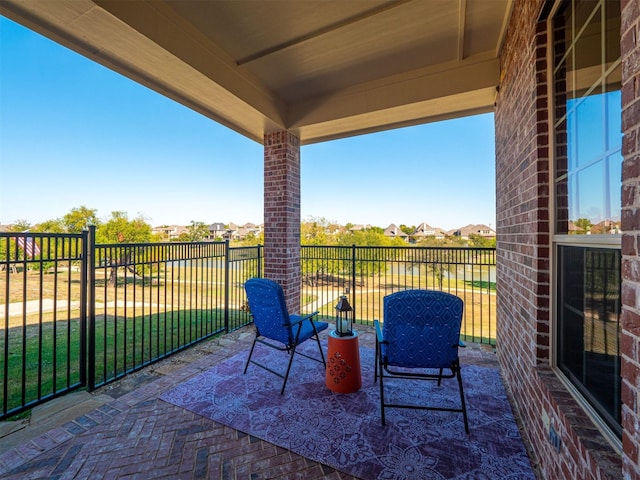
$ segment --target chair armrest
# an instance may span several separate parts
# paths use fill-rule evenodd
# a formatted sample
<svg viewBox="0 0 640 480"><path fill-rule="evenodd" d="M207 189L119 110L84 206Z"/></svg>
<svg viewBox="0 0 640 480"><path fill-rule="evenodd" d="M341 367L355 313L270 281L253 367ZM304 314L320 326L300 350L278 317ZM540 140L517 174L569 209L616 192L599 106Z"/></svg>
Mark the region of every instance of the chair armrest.
<svg viewBox="0 0 640 480"><path fill-rule="evenodd" d="M313 320L313 317L317 316L319 313L319 311L316 311L303 317L301 317L294 321L289 324L291 326L298 325L296 324L301 323L306 320ZM283 325L286 326L288 325Z"/></svg>
<svg viewBox="0 0 640 480"><path fill-rule="evenodd" d="M374 324L376 332L376 338L377 342L382 343L384 342L384 339L382 331L379 320L374 320Z"/></svg>

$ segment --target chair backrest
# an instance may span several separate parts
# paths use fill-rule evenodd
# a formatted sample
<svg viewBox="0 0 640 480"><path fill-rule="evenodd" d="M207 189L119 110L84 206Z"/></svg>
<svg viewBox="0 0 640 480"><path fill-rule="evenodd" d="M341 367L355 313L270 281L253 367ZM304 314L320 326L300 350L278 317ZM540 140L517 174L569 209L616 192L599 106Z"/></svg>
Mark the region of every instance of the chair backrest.
<svg viewBox="0 0 640 480"><path fill-rule="evenodd" d="M253 278L245 281L245 289L250 310L259 335L290 345L293 341L292 330L290 324L290 319L283 291L280 285L276 282L272 280L261 278Z"/></svg>
<svg viewBox="0 0 640 480"><path fill-rule="evenodd" d="M407 290L384 296L384 312L383 335L386 342L383 352L389 365L404 367L444 368L449 367L458 359L458 349L463 309L463 302L459 297L445 292L429 290Z"/></svg>

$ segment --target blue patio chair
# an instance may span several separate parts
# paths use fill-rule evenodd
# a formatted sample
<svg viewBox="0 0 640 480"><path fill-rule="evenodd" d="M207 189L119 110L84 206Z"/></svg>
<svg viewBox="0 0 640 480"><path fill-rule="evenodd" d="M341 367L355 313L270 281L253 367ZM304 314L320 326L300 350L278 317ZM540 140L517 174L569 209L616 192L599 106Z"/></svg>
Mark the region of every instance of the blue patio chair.
<svg viewBox="0 0 640 480"><path fill-rule="evenodd" d="M244 371L245 375L249 365L251 363L272 373L283 379L281 394L284 392L293 360L296 353L303 356L322 363L326 367L326 363L320 342L318 334L328 327L328 323L312 320L318 313L317 311L307 316L289 315L282 288L278 283L272 280L259 278L253 278L245 281L245 286L249 307L256 329L256 333ZM272 348L287 352L289 356L288 366L284 374L276 371L268 366L253 360L252 356L257 342ZM310 338L315 338L320 355L320 359L305 354L297 350L298 346Z"/></svg>
<svg viewBox="0 0 640 480"><path fill-rule="evenodd" d="M406 290L389 295L383 298L384 318L382 328L378 320L374 321L376 332L376 349L375 382L380 377L381 424L385 426L385 408L407 408L459 412L463 414L465 430L469 434L469 429L458 354L458 348L465 345L460 342L460 333L463 309L463 303L461 299L449 293L429 290ZM461 408L448 408L425 405L404 405L385 402L385 390L384 379L390 377L404 379L420 379L437 381L439 386L442 379L457 378ZM445 374L445 369L450 370L451 374Z"/></svg>

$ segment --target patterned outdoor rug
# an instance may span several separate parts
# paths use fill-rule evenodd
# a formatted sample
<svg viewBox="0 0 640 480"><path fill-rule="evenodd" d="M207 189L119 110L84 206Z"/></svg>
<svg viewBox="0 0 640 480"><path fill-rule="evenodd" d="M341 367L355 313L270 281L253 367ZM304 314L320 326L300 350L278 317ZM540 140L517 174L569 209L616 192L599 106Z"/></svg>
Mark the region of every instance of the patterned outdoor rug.
<svg viewBox="0 0 640 480"><path fill-rule="evenodd" d="M161 399L351 475L366 479L535 479L497 369L464 365L462 371L469 418L470 434L465 433L461 414L456 413L398 409L386 409L386 428L380 424L379 386L373 382L374 351L361 347L362 389L353 394L336 394L327 389L322 365L300 356L295 359L285 394L280 396L281 379L253 365L243 374L247 353L241 353L163 394ZM394 391L398 399L413 401L427 398L434 404L458 406L459 397L455 380L445 380L439 388L435 381L405 382ZM284 370L286 358L284 353L258 346L255 353L274 367Z"/></svg>

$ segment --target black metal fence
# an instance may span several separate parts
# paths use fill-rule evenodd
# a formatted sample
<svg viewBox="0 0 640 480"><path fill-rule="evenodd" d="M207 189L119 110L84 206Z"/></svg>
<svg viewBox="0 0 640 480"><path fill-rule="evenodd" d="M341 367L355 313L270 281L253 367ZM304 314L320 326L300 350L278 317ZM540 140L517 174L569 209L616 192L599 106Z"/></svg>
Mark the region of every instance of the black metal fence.
<svg viewBox="0 0 640 480"><path fill-rule="evenodd" d="M0 329L2 389L0 418L5 418L78 388L92 389L108 383L209 337L239 328L251 322L243 286L248 277L262 276L263 246L231 248L224 242L95 245L92 233L77 234L0 233ZM301 250L301 309L303 313L318 310L323 317L331 319L339 296L346 293L353 306L356 324L369 324L376 318L383 320L382 299L389 293L410 288L435 288L456 294L465 300L464 336L469 340L490 343L495 340L495 250L458 248L303 246Z"/></svg>
<svg viewBox="0 0 640 480"><path fill-rule="evenodd" d="M307 313L317 310L324 316L335 316L334 308L340 295L347 294L354 309L354 323L359 324L371 324L375 318L384 321L383 297L394 292L409 289L433 289L445 291L456 295L463 299L465 307L462 329L462 337L470 341L495 344L495 301L495 248L397 247L353 246L301 246L302 287L302 312Z"/></svg>
<svg viewBox="0 0 640 480"><path fill-rule="evenodd" d="M91 250L95 252L94 268L90 268L89 284L95 287L89 290L89 341L88 358L89 370L88 385L93 388L112 381L213 335L236 329L251 322L250 315L242 307L244 303L244 281L251 275L258 275L259 261L257 250L229 249L228 242L176 243L97 245Z"/></svg>
<svg viewBox="0 0 640 480"><path fill-rule="evenodd" d="M28 233L12 234L0 233L0 318L2 325L0 332L1 353L0 358L0 371L2 376L1 419L85 385L86 373L86 330L87 282L83 281L86 275L87 241L87 231L82 234L35 234Z"/></svg>
<svg viewBox="0 0 640 480"><path fill-rule="evenodd" d="M230 331L251 323L243 288L245 279L261 274L261 248L230 248L227 242L95 245L92 234L77 234L0 233L0 332L2 385L0 418L6 418L79 388L94 389L214 335Z"/></svg>

